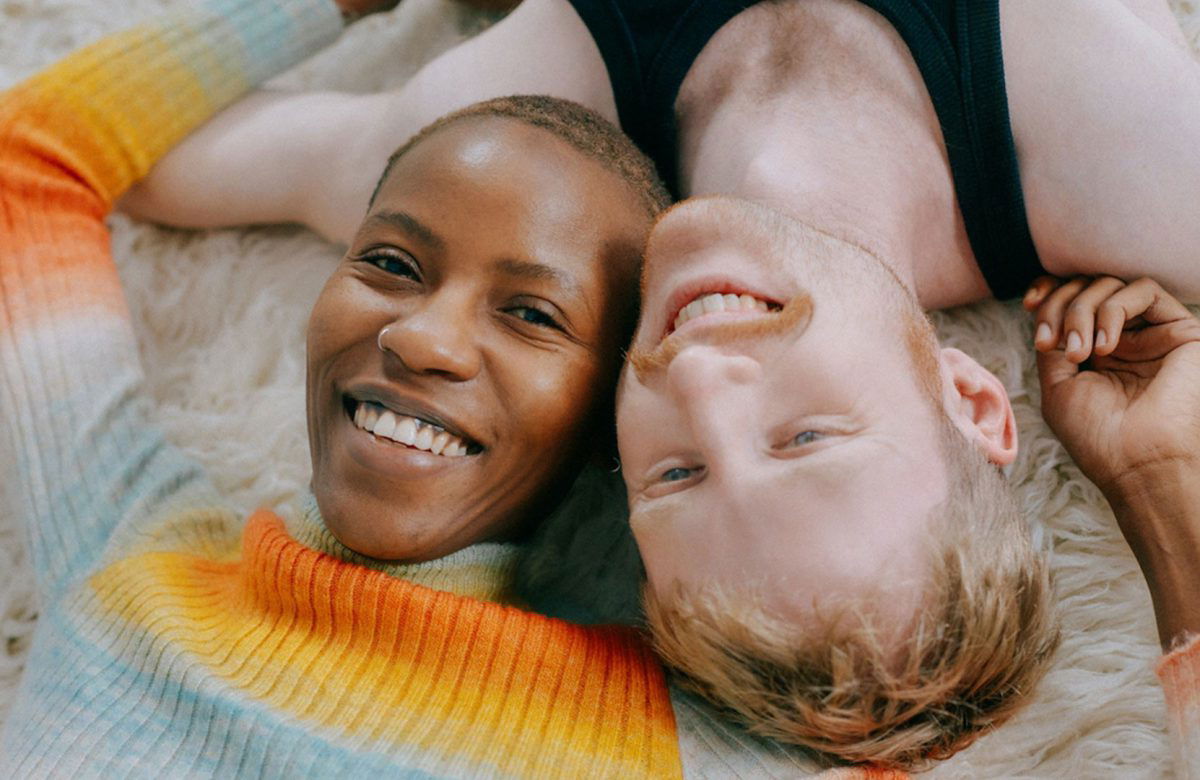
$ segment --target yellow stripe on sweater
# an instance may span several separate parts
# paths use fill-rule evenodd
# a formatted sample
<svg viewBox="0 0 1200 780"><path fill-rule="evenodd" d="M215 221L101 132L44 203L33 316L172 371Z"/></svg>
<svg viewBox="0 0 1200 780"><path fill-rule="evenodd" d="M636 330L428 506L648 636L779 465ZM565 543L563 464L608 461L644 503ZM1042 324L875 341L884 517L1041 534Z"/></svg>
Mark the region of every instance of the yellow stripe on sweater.
<svg viewBox="0 0 1200 780"><path fill-rule="evenodd" d="M626 629L589 629L510 608L427 589L311 551L287 537L277 516L260 511L247 526L241 563L220 564L180 553L148 553L116 563L93 578L91 585L107 610L164 646L174 645L246 695L280 711L336 732L347 747L404 756L407 763L434 772L493 772L521 776L680 776L674 720L661 669L646 648Z"/></svg>

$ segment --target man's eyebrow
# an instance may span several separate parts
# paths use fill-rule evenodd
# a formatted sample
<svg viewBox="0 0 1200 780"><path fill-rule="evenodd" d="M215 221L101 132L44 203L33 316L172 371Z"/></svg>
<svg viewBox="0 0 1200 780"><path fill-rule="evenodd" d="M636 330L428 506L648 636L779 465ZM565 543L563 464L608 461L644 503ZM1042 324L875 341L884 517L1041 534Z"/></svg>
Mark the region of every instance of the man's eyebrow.
<svg viewBox="0 0 1200 780"><path fill-rule="evenodd" d="M493 265L496 269L505 275L521 279L549 281L555 283L573 295L582 295L581 286L576 278L570 273L562 269L534 262L507 258L498 261Z"/></svg>
<svg viewBox="0 0 1200 780"><path fill-rule="evenodd" d="M394 211L381 211L373 214L368 217L366 224L371 225L378 223L398 228L410 234L433 249L443 249L445 245L444 240L430 228L408 212Z"/></svg>

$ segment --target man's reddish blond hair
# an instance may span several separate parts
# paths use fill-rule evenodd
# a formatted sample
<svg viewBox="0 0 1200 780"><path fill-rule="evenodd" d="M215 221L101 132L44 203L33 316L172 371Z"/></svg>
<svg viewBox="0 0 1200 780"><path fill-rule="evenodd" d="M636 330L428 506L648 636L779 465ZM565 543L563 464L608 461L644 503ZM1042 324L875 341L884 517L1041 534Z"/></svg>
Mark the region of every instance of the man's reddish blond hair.
<svg viewBox="0 0 1200 780"><path fill-rule="evenodd" d="M869 603L817 616L818 628L805 630L770 613L749 590L712 588L656 595L650 587L644 590L646 619L656 648L685 684L757 734L809 748L830 764L864 763L886 768L913 769L956 753L1009 718L1020 707L1048 667L1059 637L1047 564L1034 550L1002 473L943 418L942 448L951 487L949 496L936 510L925 598L898 648L892 632L875 623ZM886 572L880 572L880 597L885 597Z"/></svg>

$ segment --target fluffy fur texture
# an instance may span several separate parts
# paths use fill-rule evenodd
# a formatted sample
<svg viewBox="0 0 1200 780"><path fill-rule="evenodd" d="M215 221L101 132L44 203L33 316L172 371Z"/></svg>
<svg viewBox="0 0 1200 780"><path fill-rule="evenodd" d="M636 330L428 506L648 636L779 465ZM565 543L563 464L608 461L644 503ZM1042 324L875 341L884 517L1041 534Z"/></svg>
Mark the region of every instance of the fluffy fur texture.
<svg viewBox="0 0 1200 780"><path fill-rule="evenodd" d="M1050 551L1064 623L1063 646L1030 705L1008 725L932 771L932 777L1168 777L1163 698L1152 670L1159 653L1147 588L1099 493L1082 477L1040 419L1029 319L1015 306L991 302L935 316L943 342L976 356L1006 384L1015 404L1022 441L1021 454L1010 472L1020 502L1031 518L1037 544ZM166 230L113 217L114 245L140 341L160 425L207 467L221 489L247 511L259 505L283 504L304 489L309 469L303 406L303 331L312 302L339 251L301 229L281 228L190 233ZM405 0L395 13L358 23L338 44L284 79L284 84L364 91L396 86L433 55L486 25L495 15L468 10L449 0ZM171 0L0 0L0 87L8 86L76 47L170 5ZM592 485L571 511L560 512L539 537L524 569L529 589L559 587L563 559L573 562L563 583L573 596L595 591L614 572L613 558L590 570L599 549L627 553L618 511L596 507L620 494ZM0 513L0 715L5 716L20 675L37 610L20 537L9 516ZM1172 4L1195 48L1200 51L1200 7L1177 0ZM588 541L576 540L575 527L593 513L608 525L588 524Z"/></svg>

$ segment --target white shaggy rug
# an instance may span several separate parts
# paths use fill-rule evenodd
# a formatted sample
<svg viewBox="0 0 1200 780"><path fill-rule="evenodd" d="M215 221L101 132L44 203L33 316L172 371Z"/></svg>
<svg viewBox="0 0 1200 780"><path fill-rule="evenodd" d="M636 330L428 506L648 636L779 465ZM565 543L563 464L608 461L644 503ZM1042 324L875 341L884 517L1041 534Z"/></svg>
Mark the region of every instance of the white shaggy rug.
<svg viewBox="0 0 1200 780"><path fill-rule="evenodd" d="M302 490L309 474L303 399L303 332L312 301L338 256L338 250L297 227L193 233L166 230L114 217L114 245L140 337L150 392L158 402L159 422L172 438L208 466L217 483L245 509L283 503ZM981 359L1008 387L1016 408L1023 448L1011 476L1041 546L1051 553L1064 622L1064 642L1053 669L1030 705L1014 722L932 771L934 777L1156 778L1169 776L1162 696L1152 671L1159 650L1148 594L1135 563L1097 491L1083 479L1040 419L1029 322L1016 306L988 303L936 317L945 341ZM485 26L496 17L466 10L447 0L404 0L397 12L356 25L337 45L282 79L280 83L365 91L396 85L436 53ZM80 45L170 5L170 0L0 0L0 88L6 87ZM0 724L6 715L26 656L37 613L27 560L12 518L0 518ZM1192 2L1171 2L1195 49L1200 50L1200 12ZM553 550L573 546L550 533ZM624 542L609 538L605 548L620 550Z"/></svg>

